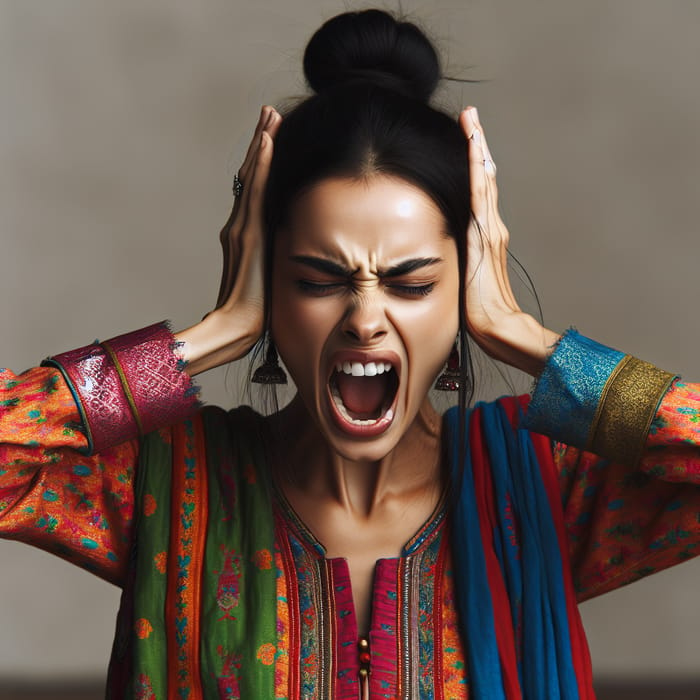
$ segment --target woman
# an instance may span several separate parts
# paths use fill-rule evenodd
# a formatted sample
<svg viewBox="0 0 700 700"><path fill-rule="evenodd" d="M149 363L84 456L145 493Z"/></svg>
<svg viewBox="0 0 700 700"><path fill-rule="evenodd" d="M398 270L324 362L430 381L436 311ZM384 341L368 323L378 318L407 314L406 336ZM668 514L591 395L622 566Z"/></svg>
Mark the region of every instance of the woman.
<svg viewBox="0 0 700 700"><path fill-rule="evenodd" d="M315 94L283 117L265 107L237 181L235 207L222 235L225 268L217 308L198 324L172 337L162 324L50 359L47 368L3 377L2 532L61 554L125 588L108 682L112 697L591 697L590 668L575 603L692 555L700 538L697 454L692 425L698 391L666 373L568 332L562 339L519 310L506 271L507 232L498 215L494 166L475 109L460 114L459 124L426 105L440 75L434 48L414 26L371 11L340 16L323 26L307 46L304 71ZM265 332L265 362L257 379L281 382L280 354L299 391L292 404L264 420L247 409L196 412L189 376L245 355ZM524 424L519 410L528 402L507 399L464 415L469 387L467 333L490 355L540 377ZM426 397L437 377L441 386L461 391L461 408L441 419Z"/></svg>

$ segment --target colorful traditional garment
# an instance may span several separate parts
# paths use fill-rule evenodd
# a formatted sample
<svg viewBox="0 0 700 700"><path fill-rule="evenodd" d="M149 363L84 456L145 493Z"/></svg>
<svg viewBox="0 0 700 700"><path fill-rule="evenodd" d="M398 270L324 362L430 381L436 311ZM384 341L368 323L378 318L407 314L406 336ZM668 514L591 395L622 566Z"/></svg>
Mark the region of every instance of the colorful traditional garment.
<svg viewBox="0 0 700 700"><path fill-rule="evenodd" d="M114 418L137 424L134 413L148 412L144 391L133 385L131 402L112 391L110 401L89 402L74 379L88 375L63 367L83 413L57 370L43 367L18 376L0 372L0 533L54 552L125 588L110 668L109 695L116 698L358 698L360 669L368 669L370 698L591 698L586 649L573 598L586 599L693 556L700 544L700 387L685 384L628 356L617 355L572 333L565 336L543 373L526 416L533 433L518 428L521 401L510 399L480 407L470 417L468 438L470 463L461 487L472 492L455 510L443 503L397 557L377 562L368 646L360 648L348 568L344 559L330 559L271 482L262 451L261 418L246 408L229 413L206 407L191 418L87 456L87 430L97 445L103 439L91 421L106 405ZM625 427L615 422L627 393L636 428L624 454L611 436ZM154 331L148 356L173 366L161 351L167 337ZM189 387L173 376L170 400L191 402ZM613 445L615 463L581 449ZM564 437L578 447L554 444L540 432ZM99 347L79 356L100 357ZM454 413L445 418L455 434ZM108 347L130 347L125 339ZM465 552L471 569L463 575ZM476 621L463 611L480 611ZM463 528L467 513L476 520ZM121 349L109 358L119 364ZM541 616L551 602L552 616ZM594 367L596 382L586 375Z"/></svg>

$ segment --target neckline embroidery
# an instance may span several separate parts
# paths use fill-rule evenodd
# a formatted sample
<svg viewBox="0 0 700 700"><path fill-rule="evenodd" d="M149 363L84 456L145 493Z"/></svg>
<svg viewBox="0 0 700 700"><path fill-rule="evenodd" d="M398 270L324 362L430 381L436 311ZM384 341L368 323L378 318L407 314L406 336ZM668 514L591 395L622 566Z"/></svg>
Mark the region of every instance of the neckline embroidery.
<svg viewBox="0 0 700 700"><path fill-rule="evenodd" d="M325 547L308 526L303 521L273 477L271 477L273 500L273 509L277 510L288 527L299 536L317 553L320 558L330 561L337 559L345 560L344 557L327 558ZM400 559L418 554L431 542L440 531L447 514L447 501L446 492L444 491L430 516L418 529L403 546L399 557L383 557L376 561L377 565L380 561Z"/></svg>

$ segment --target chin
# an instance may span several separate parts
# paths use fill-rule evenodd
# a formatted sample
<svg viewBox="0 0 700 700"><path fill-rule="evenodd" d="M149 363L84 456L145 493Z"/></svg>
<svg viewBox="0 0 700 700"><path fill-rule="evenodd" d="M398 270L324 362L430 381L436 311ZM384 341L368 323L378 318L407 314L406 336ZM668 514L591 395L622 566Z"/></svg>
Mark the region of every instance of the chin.
<svg viewBox="0 0 700 700"><path fill-rule="evenodd" d="M332 451L344 459L354 462L379 462L389 455L401 439L403 433L392 436L384 435L378 439L358 439L350 441L344 437L339 440L336 432L323 431L327 442Z"/></svg>

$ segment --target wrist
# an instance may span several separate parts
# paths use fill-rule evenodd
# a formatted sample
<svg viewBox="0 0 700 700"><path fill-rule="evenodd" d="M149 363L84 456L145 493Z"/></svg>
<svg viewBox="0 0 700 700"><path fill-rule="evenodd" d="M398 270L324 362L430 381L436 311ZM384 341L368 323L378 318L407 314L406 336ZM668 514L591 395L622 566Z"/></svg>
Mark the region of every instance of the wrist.
<svg viewBox="0 0 700 700"><path fill-rule="evenodd" d="M175 339L178 345L177 352L185 364L185 371L192 376L213 368L239 359L247 354L263 333L263 309L253 304L254 308L238 307L234 310L228 310L221 308L214 310L197 324L175 334Z"/></svg>
<svg viewBox="0 0 700 700"><path fill-rule="evenodd" d="M531 315L518 310L514 312L508 311L496 316L491 316L488 323L477 330L470 329L471 334L483 350L493 358L506 363L533 376L537 376L541 373L548 358L559 340L560 335L544 327Z"/></svg>

